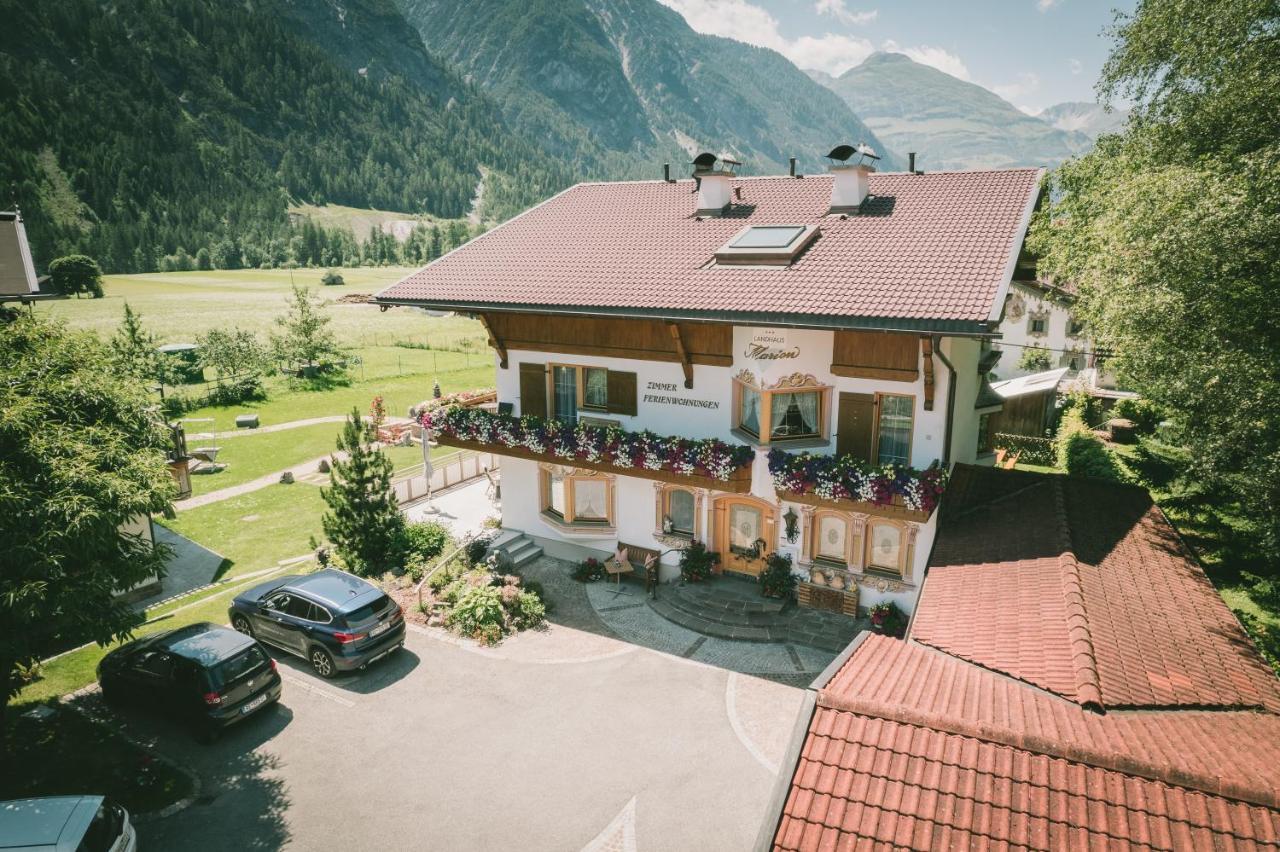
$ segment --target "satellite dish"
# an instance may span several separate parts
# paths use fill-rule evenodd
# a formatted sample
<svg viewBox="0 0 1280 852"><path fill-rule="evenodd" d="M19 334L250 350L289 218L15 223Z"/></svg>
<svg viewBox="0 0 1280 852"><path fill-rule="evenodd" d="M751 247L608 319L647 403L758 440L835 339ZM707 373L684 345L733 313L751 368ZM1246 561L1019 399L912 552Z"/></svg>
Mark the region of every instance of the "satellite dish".
<svg viewBox="0 0 1280 852"><path fill-rule="evenodd" d="M692 160L692 164L698 170L712 170L717 159L716 155L709 152L704 152L699 154Z"/></svg>

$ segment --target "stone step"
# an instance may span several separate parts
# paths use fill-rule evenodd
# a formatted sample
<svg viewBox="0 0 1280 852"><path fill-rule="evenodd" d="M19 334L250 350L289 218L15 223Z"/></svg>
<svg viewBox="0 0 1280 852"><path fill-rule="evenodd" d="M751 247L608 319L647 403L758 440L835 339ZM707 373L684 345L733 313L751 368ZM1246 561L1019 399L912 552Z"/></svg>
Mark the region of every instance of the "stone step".
<svg viewBox="0 0 1280 852"><path fill-rule="evenodd" d="M540 557L543 553L543 549L526 538L517 548L506 551L514 566L518 568Z"/></svg>
<svg viewBox="0 0 1280 852"><path fill-rule="evenodd" d="M733 611L737 612L779 614L787 608L787 601L764 597L754 586L750 595L731 594L727 595L722 592L720 586L713 581L707 585L687 585L678 587L679 591L691 601L711 609Z"/></svg>
<svg viewBox="0 0 1280 852"><path fill-rule="evenodd" d="M527 540L527 536L522 531L503 528L490 544L490 549L496 551L503 550L508 544L521 539Z"/></svg>
<svg viewBox="0 0 1280 852"><path fill-rule="evenodd" d="M662 593L670 605L688 614L710 621L731 626L769 627L776 625L784 625L789 620L787 615L777 611L764 611L756 609L743 610L740 605L721 606L716 602L709 602L703 597L687 593L687 588L674 587Z"/></svg>
<svg viewBox="0 0 1280 852"><path fill-rule="evenodd" d="M703 635L727 639L752 642L766 642L775 641L781 637L774 635L771 628L722 624L699 616L673 606L670 600L661 597L657 599L649 599L648 604L653 610L667 620Z"/></svg>

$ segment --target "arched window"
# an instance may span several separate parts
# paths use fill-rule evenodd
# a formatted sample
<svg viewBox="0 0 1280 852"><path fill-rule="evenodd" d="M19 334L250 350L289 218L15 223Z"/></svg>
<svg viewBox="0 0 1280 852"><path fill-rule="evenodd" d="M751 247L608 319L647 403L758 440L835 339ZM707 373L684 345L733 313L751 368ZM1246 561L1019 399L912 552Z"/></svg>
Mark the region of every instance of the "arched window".
<svg viewBox="0 0 1280 852"><path fill-rule="evenodd" d="M904 576L909 573L911 542L912 536L908 535L908 528L904 523L876 518L870 518L867 523L865 570L875 572Z"/></svg>
<svg viewBox="0 0 1280 852"><path fill-rule="evenodd" d="M656 500L655 513L655 533L693 540L701 536L701 498L694 488L664 483L655 483Z"/></svg>

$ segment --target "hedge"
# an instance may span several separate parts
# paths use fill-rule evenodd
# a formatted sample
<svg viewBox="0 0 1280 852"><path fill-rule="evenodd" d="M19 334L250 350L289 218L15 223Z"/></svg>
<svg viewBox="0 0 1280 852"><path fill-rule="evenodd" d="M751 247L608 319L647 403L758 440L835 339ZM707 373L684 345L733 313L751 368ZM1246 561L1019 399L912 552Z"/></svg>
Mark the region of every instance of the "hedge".
<svg viewBox="0 0 1280 852"><path fill-rule="evenodd" d="M1062 419L1056 439L1056 452L1057 466L1070 474L1118 481L1122 479L1120 471L1110 453L1097 436L1088 428L1078 408L1067 409Z"/></svg>
<svg viewBox="0 0 1280 852"><path fill-rule="evenodd" d="M1053 440L1048 438L1007 433L995 433L993 437L993 446L999 449L1005 449L1009 454L1020 453L1019 460L1026 463L1047 466L1053 466L1055 462L1055 449Z"/></svg>

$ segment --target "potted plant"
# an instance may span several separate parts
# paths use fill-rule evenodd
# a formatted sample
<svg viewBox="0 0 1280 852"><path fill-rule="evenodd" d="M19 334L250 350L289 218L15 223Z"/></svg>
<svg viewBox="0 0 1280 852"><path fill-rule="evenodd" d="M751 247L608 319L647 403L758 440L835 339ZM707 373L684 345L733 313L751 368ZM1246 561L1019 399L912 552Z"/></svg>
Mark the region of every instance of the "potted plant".
<svg viewBox="0 0 1280 852"><path fill-rule="evenodd" d="M719 561L719 554L707 550L704 543L694 540L681 553L680 563L681 577L684 582L699 582L710 577L714 567Z"/></svg>
<svg viewBox="0 0 1280 852"><path fill-rule="evenodd" d="M874 604L868 611L873 628L876 632L902 639L907 624L907 620L905 615L893 601Z"/></svg>
<svg viewBox="0 0 1280 852"><path fill-rule="evenodd" d="M792 560L790 556L775 552L768 555L765 567L758 578L761 587L761 591L764 596L775 598L789 598L793 594L796 584L796 578L792 571Z"/></svg>

